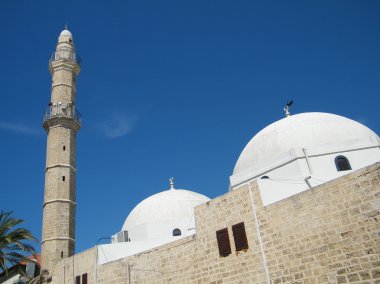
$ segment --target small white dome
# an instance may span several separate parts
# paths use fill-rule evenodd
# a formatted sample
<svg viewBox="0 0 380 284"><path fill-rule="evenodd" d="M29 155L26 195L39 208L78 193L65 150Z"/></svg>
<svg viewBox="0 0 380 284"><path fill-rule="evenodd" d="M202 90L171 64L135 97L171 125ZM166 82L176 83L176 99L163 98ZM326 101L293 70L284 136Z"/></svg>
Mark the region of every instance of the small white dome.
<svg viewBox="0 0 380 284"><path fill-rule="evenodd" d="M60 36L67 36L72 37L72 35L70 31L66 29L64 30L60 33Z"/></svg>
<svg viewBox="0 0 380 284"><path fill-rule="evenodd" d="M121 230L128 231L128 235L131 241L138 241L162 239L168 239L173 238L173 230L178 228L181 232L181 236L191 235L195 232L194 215L194 207L210 200L208 197L188 190L171 189L151 196L145 199L134 208L127 218Z"/></svg>
<svg viewBox="0 0 380 284"><path fill-rule="evenodd" d="M357 139L369 138L375 141L379 141L379 137L375 133L365 126L353 120L340 116L332 114L314 112L316 113L305 113L293 115L282 119L273 123L266 127L253 137L242 152L234 168L233 175L243 172L249 168L253 168L259 170L264 168L284 154L295 148L304 147L309 147L340 143Z"/></svg>

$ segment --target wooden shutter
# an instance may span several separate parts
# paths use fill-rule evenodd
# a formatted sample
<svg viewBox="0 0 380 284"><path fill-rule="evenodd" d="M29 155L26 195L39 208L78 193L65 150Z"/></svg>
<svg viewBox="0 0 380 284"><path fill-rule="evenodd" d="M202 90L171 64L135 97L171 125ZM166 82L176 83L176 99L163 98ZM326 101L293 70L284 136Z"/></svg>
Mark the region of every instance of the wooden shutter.
<svg viewBox="0 0 380 284"><path fill-rule="evenodd" d="M245 229L244 222L238 224L236 224L232 226L232 228L234 239L236 251L245 250L243 249L248 249L248 244Z"/></svg>
<svg viewBox="0 0 380 284"><path fill-rule="evenodd" d="M226 228L216 232L217 242L218 242L219 254L224 257L229 255L230 253L231 255L231 249L228 232L227 228Z"/></svg>
<svg viewBox="0 0 380 284"><path fill-rule="evenodd" d="M74 283L78 284L81 284L81 277L80 276L76 276L76 282Z"/></svg>
<svg viewBox="0 0 380 284"><path fill-rule="evenodd" d="M86 273L82 275L82 284L87 284L87 273Z"/></svg>

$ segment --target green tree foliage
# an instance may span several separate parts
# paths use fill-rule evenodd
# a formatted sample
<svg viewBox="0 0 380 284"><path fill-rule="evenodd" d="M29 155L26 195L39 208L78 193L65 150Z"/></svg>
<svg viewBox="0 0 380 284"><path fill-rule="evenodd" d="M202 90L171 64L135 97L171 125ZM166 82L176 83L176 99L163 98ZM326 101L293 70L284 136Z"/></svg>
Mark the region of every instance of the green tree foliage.
<svg viewBox="0 0 380 284"><path fill-rule="evenodd" d="M30 231L24 228L15 228L24 222L23 220L15 218L11 216L12 212L5 212L1 211L0 216L0 269L7 272L7 265L9 264L14 265L19 263L23 260L26 261L30 261L26 255L35 254L35 249L26 241L37 241Z"/></svg>

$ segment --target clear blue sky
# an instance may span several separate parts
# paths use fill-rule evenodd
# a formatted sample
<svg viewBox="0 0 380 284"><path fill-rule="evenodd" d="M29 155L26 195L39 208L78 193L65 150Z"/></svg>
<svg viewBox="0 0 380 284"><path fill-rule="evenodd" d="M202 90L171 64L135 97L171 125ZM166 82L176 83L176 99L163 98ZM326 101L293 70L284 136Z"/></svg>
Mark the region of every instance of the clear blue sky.
<svg viewBox="0 0 380 284"><path fill-rule="evenodd" d="M16 216L26 220L26 226L40 239L41 233L46 137L42 125L44 110L50 99L51 79L48 69L48 59L55 46L59 34L66 23L73 34L77 51L83 59L82 71L78 79L77 107L83 116L83 127L78 135L77 158L77 252L93 246L100 237L112 235L120 229L129 212L144 198L168 188L168 178L174 175L177 188L190 189L213 198L228 191L228 178L241 151L254 134L267 125L283 117L282 108L288 99L294 99L293 113L316 111L335 113L362 122L379 134L380 102L380 1L374 1L169 1L57 1L3 0L0 4L0 89L1 101L0 124L1 145L0 150L0 209L14 211Z"/></svg>

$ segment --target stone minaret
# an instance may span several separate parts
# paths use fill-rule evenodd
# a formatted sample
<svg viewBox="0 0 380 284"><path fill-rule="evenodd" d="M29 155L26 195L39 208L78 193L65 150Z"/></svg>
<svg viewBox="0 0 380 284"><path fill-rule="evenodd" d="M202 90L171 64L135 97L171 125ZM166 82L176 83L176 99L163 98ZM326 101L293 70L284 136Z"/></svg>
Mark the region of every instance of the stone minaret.
<svg viewBox="0 0 380 284"><path fill-rule="evenodd" d="M61 33L58 39L58 43L49 63L49 69L52 76L52 84L51 99L46 112L43 125L47 133L47 148L43 213L42 245L41 256L42 270L46 270L51 275L57 262L74 254L75 246L75 221L76 199L76 135L81 126L80 115L76 108L76 79L80 69L80 61L75 52L72 35L66 28Z"/></svg>

